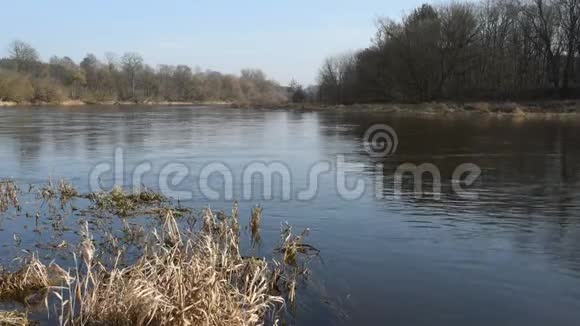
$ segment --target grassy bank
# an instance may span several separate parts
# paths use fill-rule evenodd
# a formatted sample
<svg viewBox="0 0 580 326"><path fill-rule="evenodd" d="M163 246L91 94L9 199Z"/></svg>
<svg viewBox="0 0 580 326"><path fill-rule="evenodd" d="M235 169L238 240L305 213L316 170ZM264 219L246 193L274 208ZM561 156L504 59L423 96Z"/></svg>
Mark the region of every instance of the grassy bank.
<svg viewBox="0 0 580 326"><path fill-rule="evenodd" d="M409 104L386 103L339 105L315 103L260 104L210 101L202 102L145 101L143 102L117 101L87 102L76 100L69 100L61 102L50 103L44 102L37 102L33 103L25 102L18 103L14 102L0 102L0 107L29 106L88 106L92 105L105 106L205 106L250 109L254 108L263 109L295 110L306 111L338 111L383 112L417 114L471 114L504 115L522 116L533 115L575 115L580 113L580 101L574 100L522 102L472 102L468 103L452 102L436 102Z"/></svg>
<svg viewBox="0 0 580 326"><path fill-rule="evenodd" d="M262 209L254 207L245 223L239 215L238 203L234 204L229 214L204 208L199 214L178 204L174 205L161 195L149 190L131 193L116 188L109 192L81 194L71 185L62 180L56 184L52 182L23 190L11 181L0 181L0 219L8 216L14 219L36 219L35 233L51 232L61 242L66 216L76 217L76 243L63 241L48 251L51 255L35 253L40 247L25 249L14 268L0 268L0 304L17 304L23 308L15 311L0 311L0 325L24 325L52 320L64 325L241 325L276 324L284 321L287 304L295 304L297 284L308 275L306 264L309 258L317 255L317 250L303 242L308 231L296 236L289 226L283 226L279 243L273 250L273 257L269 260L244 254L240 239L246 231L253 241L258 241ZM32 320L39 310L45 310L52 319ZM70 263L63 263L56 252L68 251ZM144 216L151 225L130 223ZM124 226L118 233L115 229L113 222L120 220ZM15 246L20 246L22 239L14 233ZM40 230L42 219L49 221L45 230ZM34 211L43 206L45 211Z"/></svg>
<svg viewBox="0 0 580 326"><path fill-rule="evenodd" d="M397 104L393 103L377 104L366 104L336 105L312 103L296 103L277 107L281 109L311 111L336 111L340 110L347 111L377 111L397 113L438 114L467 114L465 113L489 114L522 115L520 116L539 114L545 115L554 114L576 114L580 113L580 101L574 101L548 101L526 102L474 102L470 103L448 102L438 102L411 104Z"/></svg>
<svg viewBox="0 0 580 326"><path fill-rule="evenodd" d="M92 105L109 106L133 106L137 105L158 106L221 106L229 107L231 106L236 106L230 102L209 101L195 102L171 101L144 101L140 102L130 101L93 101L71 100L64 100L66 101L46 102L22 102L0 101L0 107L30 106L88 106Z"/></svg>

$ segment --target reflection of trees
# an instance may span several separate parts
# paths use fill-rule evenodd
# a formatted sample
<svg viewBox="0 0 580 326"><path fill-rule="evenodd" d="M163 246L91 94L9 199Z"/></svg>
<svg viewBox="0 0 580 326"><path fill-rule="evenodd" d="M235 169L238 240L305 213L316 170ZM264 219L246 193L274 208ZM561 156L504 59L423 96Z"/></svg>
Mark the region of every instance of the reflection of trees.
<svg viewBox="0 0 580 326"><path fill-rule="evenodd" d="M1 130L3 138L12 138L18 151L18 159L21 163L37 159L42 148L44 139L42 137L43 126L39 123L41 118L40 116L33 111L18 112L6 110L0 122Z"/></svg>
<svg viewBox="0 0 580 326"><path fill-rule="evenodd" d="M580 162L580 147L573 145L580 136L580 121L540 120L519 121L508 118L482 118L424 117L381 114L377 113L365 115L351 112L335 116L321 115L322 123L338 127L323 130L326 136L338 136L345 141L361 138L367 128L376 123L385 123L397 130L399 141L398 152L381 160L369 158L360 145L357 153L362 159L367 160L371 169L377 163L383 164L385 195L393 195L393 174L402 163L432 163L439 168L443 182L442 188L444 196L454 203L446 208L451 211L464 205L472 206L479 203L463 202L452 192L451 181L453 172L461 163L474 163L482 168L483 173L476 186L482 189L481 211L486 212L500 212L508 208L532 213L555 209L567 213L571 203L577 203L574 198L579 189L580 166L569 162ZM432 178L423 178L424 189L431 189ZM403 189L412 190L412 183L406 182ZM493 202L494 206L484 202L486 198ZM352 128L340 128L339 125L348 125ZM422 204L420 199L415 204Z"/></svg>
<svg viewBox="0 0 580 326"><path fill-rule="evenodd" d="M69 159L90 164L111 158L115 146L124 146L132 160L142 160L144 153L170 159L178 155L186 158L196 156L205 157L235 150L239 151L270 147L275 151L277 146L287 143L292 145L290 138L294 135L307 135L308 130L316 130L317 125L304 122L304 115L294 112L274 111L248 111L233 109L197 109L173 107L163 108L140 107L118 107L96 106L79 108L29 108L7 109L2 112L2 137L10 140L18 149L15 154L20 165L42 164L53 159Z"/></svg>
<svg viewBox="0 0 580 326"><path fill-rule="evenodd" d="M481 225L475 236L497 237L496 232L504 232L511 238L515 249L527 250L531 247L539 248L553 258L571 268L580 271L580 192L580 148L577 143L580 138L580 120L543 120L537 119L521 120L493 117L462 118L446 117L423 117L375 113L367 114L351 112L336 115L330 114L319 115L323 126L334 126L321 131L327 138L338 137L338 141L349 142L360 140L369 126L379 123L386 123L398 131L399 147L396 154L380 160L370 158L361 147L351 159L368 162L369 170L373 170L376 163L384 164L383 173L384 205L388 208L393 198L394 173L399 165L407 162L416 164L433 163L440 169L443 182L442 189L442 201L437 201L428 195L422 198L415 198L412 175L408 175L402 188L410 193L400 201L414 214L425 215L434 223L454 225L459 222L477 223ZM478 164L484 172L475 186L479 194L479 201L463 200L452 191L451 176L456 167L466 162ZM432 179L428 176L423 179L423 189L431 190Z"/></svg>

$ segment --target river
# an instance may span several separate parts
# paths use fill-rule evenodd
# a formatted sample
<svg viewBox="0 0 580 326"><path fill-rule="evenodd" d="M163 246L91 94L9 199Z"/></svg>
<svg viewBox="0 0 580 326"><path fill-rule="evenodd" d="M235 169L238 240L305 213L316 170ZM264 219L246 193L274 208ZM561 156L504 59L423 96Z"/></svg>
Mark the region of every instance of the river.
<svg viewBox="0 0 580 326"><path fill-rule="evenodd" d="M10 178L22 185L45 183L49 175L55 180L64 177L84 192L110 187L115 180L128 188L135 184L134 171L146 167L138 182L178 198L182 204L198 208L230 209L233 197L240 200L241 216L247 217L253 204L263 206L262 248L272 248L277 241L281 223L286 221L296 229L310 228L309 243L321 251L320 259L311 263L312 277L299 288L295 320L300 325L372 324L385 325L576 325L580 324L580 118L533 118L491 115L411 115L375 112L337 111L312 112L191 107L94 107L75 108L55 107L0 108L0 178ZM50 240L31 232L27 220L3 218L0 234L0 262L7 263L25 246L32 248L39 242ZM440 181L426 174L420 182L424 193L419 197L408 173L399 188L396 170L408 163L418 166L427 163L440 174ZM393 145L383 156L369 151L364 133L375 125L389 126ZM459 188L453 174L461 167L478 168L478 179ZM270 184L250 172L263 166L277 170ZM13 233L21 235L21 247L14 246ZM266 249L257 249L260 255L268 256ZM358 193L356 183L365 187Z"/></svg>

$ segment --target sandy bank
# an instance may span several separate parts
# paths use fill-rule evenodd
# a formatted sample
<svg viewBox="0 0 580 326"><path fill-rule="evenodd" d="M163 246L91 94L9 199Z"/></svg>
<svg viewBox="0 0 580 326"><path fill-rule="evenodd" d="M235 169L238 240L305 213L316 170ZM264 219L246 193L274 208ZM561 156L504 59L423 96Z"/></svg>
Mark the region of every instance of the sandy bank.
<svg viewBox="0 0 580 326"><path fill-rule="evenodd" d="M202 102L160 101L147 101L143 102L121 101L97 101L99 102L76 100L66 100L64 101L51 103L45 102L12 102L0 101L0 107L27 106L87 106L91 105L102 106L224 106L231 107L232 103L222 102L213 102L215 101Z"/></svg>

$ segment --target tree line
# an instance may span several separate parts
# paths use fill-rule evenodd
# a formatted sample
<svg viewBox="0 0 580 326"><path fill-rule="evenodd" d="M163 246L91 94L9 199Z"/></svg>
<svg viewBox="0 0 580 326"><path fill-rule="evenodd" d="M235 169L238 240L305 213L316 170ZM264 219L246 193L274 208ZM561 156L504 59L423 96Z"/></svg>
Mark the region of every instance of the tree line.
<svg viewBox="0 0 580 326"><path fill-rule="evenodd" d="M96 103L114 101L144 102L149 101L198 102L216 101L249 104L271 105L286 102L289 95L286 88L281 87L278 83L268 78L262 71L254 69L244 69L239 76L210 71L193 70L187 65L160 65L154 68L145 63L140 54L130 52L118 57L111 53L106 54L104 61L99 60L94 54L87 54L78 65L72 58L52 56L48 62L42 62L36 49L23 41L14 41L9 47L9 56L0 60L0 101L27 102L59 102L70 99Z"/></svg>
<svg viewBox="0 0 580 326"><path fill-rule="evenodd" d="M443 100L492 100L560 98L580 97L580 0L486 0L479 2L452 3L436 6L424 4L398 21L387 18L378 18L376 35L369 46L363 50L327 58L320 69L318 83L318 97L321 101L333 103L359 103L401 101L409 102Z"/></svg>

